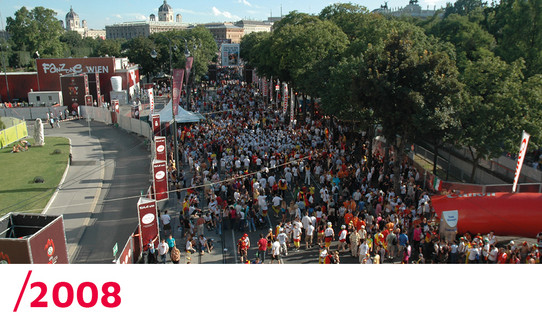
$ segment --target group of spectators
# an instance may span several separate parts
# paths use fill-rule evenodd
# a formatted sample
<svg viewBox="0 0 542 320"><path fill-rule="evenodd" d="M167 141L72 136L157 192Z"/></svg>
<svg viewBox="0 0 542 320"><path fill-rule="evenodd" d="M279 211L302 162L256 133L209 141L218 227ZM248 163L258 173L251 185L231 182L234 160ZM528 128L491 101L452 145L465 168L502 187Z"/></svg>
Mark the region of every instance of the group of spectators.
<svg viewBox="0 0 542 320"><path fill-rule="evenodd" d="M499 244L494 235L462 235L448 240L440 236L429 192L420 187L423 183L422 177L411 161L392 150L386 159L381 145L371 143L368 137L355 133L352 127L313 112L309 115L296 115L296 122L290 123L290 117L263 97L257 86L234 80L218 82L215 97L203 92L194 95L195 105L204 106L208 113L206 120L196 124L180 126L178 130L180 161L190 168L190 176L181 169L178 177L175 172L173 152L169 156L170 183L172 189L188 188L188 195L181 200L181 193L177 192L178 201L182 204L181 218L186 222L184 230L189 240L195 235L193 217L221 233L225 227L245 232L269 231L261 234L258 249L257 260L250 260L248 256L250 245L248 234L239 239L237 251L242 262L281 262L290 250L310 250L312 246L320 246L318 259L320 263L338 263L346 255L352 256L360 263L538 263L540 255L538 249L542 237L534 244ZM399 193L394 192L392 162L395 157L401 157ZM279 225L271 225L271 216L275 218ZM170 151L174 145L170 138Z"/></svg>

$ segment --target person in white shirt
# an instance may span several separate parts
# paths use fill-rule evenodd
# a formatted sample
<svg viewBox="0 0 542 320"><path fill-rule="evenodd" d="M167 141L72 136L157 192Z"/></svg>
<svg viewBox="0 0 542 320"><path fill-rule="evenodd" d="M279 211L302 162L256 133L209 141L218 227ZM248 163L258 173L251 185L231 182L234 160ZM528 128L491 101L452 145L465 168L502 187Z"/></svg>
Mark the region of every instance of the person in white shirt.
<svg viewBox="0 0 542 320"><path fill-rule="evenodd" d="M299 251L301 236L301 229L298 224L294 224L293 226L292 235L294 245L295 249L293 250L298 251Z"/></svg>
<svg viewBox="0 0 542 320"><path fill-rule="evenodd" d="M499 252L498 248L493 245L490 245L489 255L488 258L488 262L492 264L497 263L498 256L498 252Z"/></svg>
<svg viewBox="0 0 542 320"><path fill-rule="evenodd" d="M277 236L277 239L280 245L280 247L281 253L282 253L286 256L288 255L287 244L288 240L288 236L283 228L280 228L279 231L280 232Z"/></svg>
<svg viewBox="0 0 542 320"><path fill-rule="evenodd" d="M160 218L163 226L164 233L170 234L169 233L171 229L171 218L166 209L164 212L164 214L162 214Z"/></svg>
<svg viewBox="0 0 542 320"><path fill-rule="evenodd" d="M309 224L310 224L311 220L309 216L308 217L308 212L305 212L305 214L302 219L301 221L303 226L303 228L305 231L305 233L307 229Z"/></svg>
<svg viewBox="0 0 542 320"><path fill-rule="evenodd" d="M168 244L166 243L166 239L162 239L162 240L158 246L158 253L162 261L161 263L165 264L166 263L167 255L169 248Z"/></svg>
<svg viewBox="0 0 542 320"><path fill-rule="evenodd" d="M369 247L366 242L365 239L361 239L361 243L359 247L359 261L361 264L366 257L369 250Z"/></svg>
<svg viewBox="0 0 542 320"><path fill-rule="evenodd" d="M343 225L341 226L341 230L339 234L339 241L338 250L340 251L344 251L346 248L346 242L347 232L346 227L347 226Z"/></svg>
<svg viewBox="0 0 542 320"><path fill-rule="evenodd" d="M310 221L305 229L305 237L306 249L308 249L312 247L313 237L313 235L315 228L312 223Z"/></svg>
<svg viewBox="0 0 542 320"><path fill-rule="evenodd" d="M333 241L334 235L334 231L332 227L332 223L330 222L328 222L327 227L324 232L324 236L325 246L327 248L329 248L331 244L331 241Z"/></svg>
<svg viewBox="0 0 542 320"><path fill-rule="evenodd" d="M273 242L271 249L272 258L270 263L271 263L272 265L275 260L278 261L278 264L282 264L282 260L280 252L280 244L278 240L275 240L275 242Z"/></svg>

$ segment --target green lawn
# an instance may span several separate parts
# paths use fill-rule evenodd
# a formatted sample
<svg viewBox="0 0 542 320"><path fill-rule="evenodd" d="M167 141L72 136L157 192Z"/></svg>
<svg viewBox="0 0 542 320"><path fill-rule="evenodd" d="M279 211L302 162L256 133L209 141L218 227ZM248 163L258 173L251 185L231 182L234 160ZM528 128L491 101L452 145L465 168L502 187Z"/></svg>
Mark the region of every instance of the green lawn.
<svg viewBox="0 0 542 320"><path fill-rule="evenodd" d="M1 150L0 151L0 216L10 212L27 212L40 213L47 203L59 184L68 162L69 152L69 140L65 138L53 137L45 137L45 145L42 147L36 147L32 146L28 151L16 153L11 153L13 144ZM33 179L38 176L43 177L44 183L34 183ZM35 143L33 138L26 139L31 144ZM53 154L56 149L60 150L61 154Z"/></svg>

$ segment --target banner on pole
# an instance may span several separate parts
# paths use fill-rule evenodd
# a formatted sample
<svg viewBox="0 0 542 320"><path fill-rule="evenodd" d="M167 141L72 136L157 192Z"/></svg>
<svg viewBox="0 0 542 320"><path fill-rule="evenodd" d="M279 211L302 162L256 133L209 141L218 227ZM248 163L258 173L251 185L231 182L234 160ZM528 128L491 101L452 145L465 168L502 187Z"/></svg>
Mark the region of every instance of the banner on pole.
<svg viewBox="0 0 542 320"><path fill-rule="evenodd" d="M264 77L262 79L262 91L263 91L262 93L264 97L268 97L269 88L267 83L267 79Z"/></svg>
<svg viewBox="0 0 542 320"><path fill-rule="evenodd" d="M191 56L186 58L185 70L186 76L186 82L188 85L190 73L193 66L194 58L195 57Z"/></svg>
<svg viewBox="0 0 542 320"><path fill-rule="evenodd" d="M160 241L159 236L159 227L158 222L156 200L151 200L141 197L138 202L138 213L140 228L140 240L142 245L143 251L148 250L148 245L152 240L156 249Z"/></svg>
<svg viewBox="0 0 542 320"><path fill-rule="evenodd" d="M291 92L290 107L290 126L292 126L294 125L294 121L295 105L295 100L294 100L296 96L294 95L293 88L291 88Z"/></svg>
<svg viewBox="0 0 542 320"><path fill-rule="evenodd" d="M174 115L178 115L178 107L181 95L182 89L183 80L185 71L184 69L175 69L173 70L172 99L172 107L173 113Z"/></svg>
<svg viewBox="0 0 542 320"><path fill-rule="evenodd" d="M156 136L154 137L155 147L155 159L161 161L166 161L167 159L166 142L166 138L163 136Z"/></svg>
<svg viewBox="0 0 542 320"><path fill-rule="evenodd" d="M520 150L516 167L512 192L516 192L517 186L519 180L520 174L524 160L529 141L530 137L530 136L527 132L523 131L521 144L520 145Z"/></svg>
<svg viewBox="0 0 542 320"><path fill-rule="evenodd" d="M155 160L153 163L153 187L155 195L155 201L168 200L168 188L167 165L167 161L162 161Z"/></svg>
<svg viewBox="0 0 542 320"><path fill-rule="evenodd" d="M161 127L160 115L158 114L152 114L151 119L152 117L152 126L154 135L156 136L160 135Z"/></svg>
<svg viewBox="0 0 542 320"><path fill-rule="evenodd" d="M149 99L150 114L154 114L154 101L153 88L149 88L148 90L147 88L147 92Z"/></svg>
<svg viewBox="0 0 542 320"><path fill-rule="evenodd" d="M284 115L287 111L288 107L288 87L287 83L283 83L282 92L282 99L283 111Z"/></svg>

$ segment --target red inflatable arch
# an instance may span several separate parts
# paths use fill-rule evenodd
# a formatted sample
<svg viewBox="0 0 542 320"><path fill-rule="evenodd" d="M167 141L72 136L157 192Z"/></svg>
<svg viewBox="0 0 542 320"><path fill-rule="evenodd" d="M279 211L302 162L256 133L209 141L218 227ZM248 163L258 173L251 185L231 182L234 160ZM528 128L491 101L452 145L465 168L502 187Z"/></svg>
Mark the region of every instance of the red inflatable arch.
<svg viewBox="0 0 542 320"><path fill-rule="evenodd" d="M542 229L542 194L538 193L469 193L460 195L433 196L431 200L439 221L444 214L444 220L452 227L457 226L457 233L462 234L467 232L486 234L493 230L496 235L507 236L520 236L534 238Z"/></svg>

